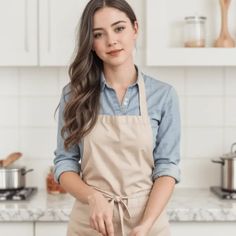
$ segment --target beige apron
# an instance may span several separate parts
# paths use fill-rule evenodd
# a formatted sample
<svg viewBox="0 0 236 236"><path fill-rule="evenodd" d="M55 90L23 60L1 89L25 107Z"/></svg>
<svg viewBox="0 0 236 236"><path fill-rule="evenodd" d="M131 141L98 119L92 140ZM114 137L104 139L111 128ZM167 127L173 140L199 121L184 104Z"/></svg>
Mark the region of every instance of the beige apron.
<svg viewBox="0 0 236 236"><path fill-rule="evenodd" d="M115 236L128 236L131 231L140 221L143 215L145 208L153 183L151 177L154 166L153 155L153 150L152 129L150 123L146 102L145 88L142 76L139 76L138 82L140 107L141 116L119 116L99 115L95 126L89 134L84 139L84 151L81 166L81 176L84 182L101 192L109 201L113 206L113 220ZM90 227L89 220L89 205L76 200L71 213L68 229L67 236L101 236L101 234ZM170 232L168 218L165 209L158 218L147 236L169 236Z"/></svg>

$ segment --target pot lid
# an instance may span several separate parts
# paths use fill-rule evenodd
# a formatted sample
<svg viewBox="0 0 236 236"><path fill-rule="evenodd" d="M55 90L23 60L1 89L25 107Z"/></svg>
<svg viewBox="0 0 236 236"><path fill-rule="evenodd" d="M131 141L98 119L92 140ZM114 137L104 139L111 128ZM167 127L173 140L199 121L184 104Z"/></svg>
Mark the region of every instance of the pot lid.
<svg viewBox="0 0 236 236"><path fill-rule="evenodd" d="M231 152L223 155L222 156L221 158L224 159L229 159L236 158L236 150L234 150L234 147L236 147L236 143L233 143L231 146Z"/></svg>

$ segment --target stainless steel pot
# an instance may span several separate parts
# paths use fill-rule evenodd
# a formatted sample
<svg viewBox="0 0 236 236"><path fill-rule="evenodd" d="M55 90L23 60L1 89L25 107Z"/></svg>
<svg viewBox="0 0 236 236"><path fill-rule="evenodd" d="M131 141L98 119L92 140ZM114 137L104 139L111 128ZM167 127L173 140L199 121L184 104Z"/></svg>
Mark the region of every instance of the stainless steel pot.
<svg viewBox="0 0 236 236"><path fill-rule="evenodd" d="M5 167L0 168L0 190L13 189L17 189L25 187L25 183L26 183L25 177L27 173L33 171L33 169L28 169L27 171L25 167L10 166L3 168Z"/></svg>
<svg viewBox="0 0 236 236"><path fill-rule="evenodd" d="M236 147L236 143L233 143L231 147L231 152L227 154L221 156L220 159L217 160L213 159L212 162L221 164L221 186L222 190L230 192L236 192L236 151L234 151L234 147Z"/></svg>

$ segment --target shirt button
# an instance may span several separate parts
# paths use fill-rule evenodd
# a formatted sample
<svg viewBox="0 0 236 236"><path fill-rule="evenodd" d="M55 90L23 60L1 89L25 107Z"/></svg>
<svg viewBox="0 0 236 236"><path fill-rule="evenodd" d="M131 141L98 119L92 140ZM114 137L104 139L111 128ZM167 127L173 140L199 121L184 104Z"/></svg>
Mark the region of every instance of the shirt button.
<svg viewBox="0 0 236 236"><path fill-rule="evenodd" d="M124 105L127 105L128 103L128 99L126 97L124 100Z"/></svg>

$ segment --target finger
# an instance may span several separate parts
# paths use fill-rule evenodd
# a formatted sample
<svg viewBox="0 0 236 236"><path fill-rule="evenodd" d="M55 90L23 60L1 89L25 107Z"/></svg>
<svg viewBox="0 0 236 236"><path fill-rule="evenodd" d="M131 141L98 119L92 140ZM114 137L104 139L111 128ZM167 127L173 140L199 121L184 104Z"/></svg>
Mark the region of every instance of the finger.
<svg viewBox="0 0 236 236"><path fill-rule="evenodd" d="M105 225L103 218L99 217L99 219L97 221L99 229L99 232L103 234L105 236L107 236Z"/></svg>
<svg viewBox="0 0 236 236"><path fill-rule="evenodd" d="M99 232L99 227L97 222L95 216L91 216L93 217L90 217L90 224L92 227L94 229Z"/></svg>
<svg viewBox="0 0 236 236"><path fill-rule="evenodd" d="M128 235L131 236L135 236L135 233L134 235L133 231Z"/></svg>
<svg viewBox="0 0 236 236"><path fill-rule="evenodd" d="M136 230L133 229L130 233L129 236L137 236L137 234Z"/></svg>
<svg viewBox="0 0 236 236"><path fill-rule="evenodd" d="M107 219L106 221L105 219L105 223L107 234L109 236L114 236L114 228L113 223L111 219Z"/></svg>
<svg viewBox="0 0 236 236"><path fill-rule="evenodd" d="M91 228L92 228L96 230L96 228L92 219L90 217L90 224Z"/></svg>

